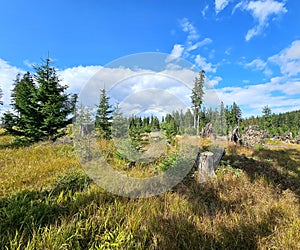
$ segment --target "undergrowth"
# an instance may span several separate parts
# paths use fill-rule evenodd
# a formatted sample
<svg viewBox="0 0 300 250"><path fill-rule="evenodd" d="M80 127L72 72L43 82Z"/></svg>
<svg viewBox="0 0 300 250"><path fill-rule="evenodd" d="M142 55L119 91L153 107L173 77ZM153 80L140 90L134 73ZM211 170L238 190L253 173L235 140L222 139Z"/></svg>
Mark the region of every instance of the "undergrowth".
<svg viewBox="0 0 300 250"><path fill-rule="evenodd" d="M161 195L140 199L133 199L115 196L96 186L81 168L71 146L61 145L44 145L38 144L27 147L9 147L11 138L4 134L0 138L0 166L2 174L0 180L1 191L0 196L0 249L300 249L300 212L299 197L300 149L272 150L257 150L229 145L217 171L217 178L200 185L190 179L186 179L171 190ZM128 171L146 171L143 167L130 166ZM167 166L175 160L171 157L161 161ZM108 158L110 153L107 149Z"/></svg>

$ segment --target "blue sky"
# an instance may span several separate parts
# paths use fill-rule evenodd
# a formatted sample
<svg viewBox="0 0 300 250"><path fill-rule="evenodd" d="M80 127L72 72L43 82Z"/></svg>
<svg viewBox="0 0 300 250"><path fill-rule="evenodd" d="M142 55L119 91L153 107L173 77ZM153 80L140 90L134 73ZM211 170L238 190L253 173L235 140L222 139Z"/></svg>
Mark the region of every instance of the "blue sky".
<svg viewBox="0 0 300 250"><path fill-rule="evenodd" d="M134 53L153 52L166 53L172 55L166 62L173 63L182 58L196 67L206 71L208 85L213 87L219 98L229 105L235 100L242 108L244 116L261 114L262 107L268 104L275 113L300 109L300 26L300 2L296 0L193 0L156 1L74 0L54 1L12 0L0 2L0 85L4 92L5 109L9 103L9 90L17 73L32 70L31 64L40 63L40 58L45 58L49 52L59 70L62 80L70 86L70 91L79 92L94 74L112 61ZM126 76L126 72L116 68L112 74ZM193 78L189 76L185 79L191 83Z"/></svg>

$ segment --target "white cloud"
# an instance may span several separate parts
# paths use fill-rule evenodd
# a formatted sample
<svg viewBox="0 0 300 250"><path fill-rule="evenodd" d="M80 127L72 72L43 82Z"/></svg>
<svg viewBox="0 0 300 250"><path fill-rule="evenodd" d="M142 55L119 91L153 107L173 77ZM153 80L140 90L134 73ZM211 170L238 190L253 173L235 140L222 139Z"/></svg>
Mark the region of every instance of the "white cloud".
<svg viewBox="0 0 300 250"><path fill-rule="evenodd" d="M103 67L100 66L76 66L78 67L68 68L66 69L58 72L59 75L62 81L62 84L69 86L68 91L72 93L80 93L81 90L90 79L92 77Z"/></svg>
<svg viewBox="0 0 300 250"><path fill-rule="evenodd" d="M184 49L183 45L179 44L175 44L173 47L171 54L166 58L166 63L167 63L180 58L181 57L184 50Z"/></svg>
<svg viewBox="0 0 300 250"><path fill-rule="evenodd" d="M254 37L262 33L265 28L269 25L269 20L271 16L278 16L287 12L287 10L284 2L280 2L273 0L259 0L255 1L251 1L249 2L243 1L236 5L236 6L233 11L233 12L238 8L240 8L246 11L249 11L252 16L257 23L256 25L247 32L245 39L248 41Z"/></svg>
<svg viewBox="0 0 300 250"><path fill-rule="evenodd" d="M246 116L257 115L261 115L261 110L265 105L269 105L274 112L285 112L293 110L300 109L300 80L295 79L293 80L288 80L284 77L273 77L268 83L252 85L248 85L241 87L227 87L216 89L216 91L220 99L224 101L224 103L230 105L234 101L239 105L245 108L246 112L242 115Z"/></svg>
<svg viewBox="0 0 300 250"><path fill-rule="evenodd" d="M174 45L170 55L166 58L165 62L168 63L167 68L168 69L178 70L179 68L177 64L172 62L180 58L180 57L187 58L194 60L197 65L209 72L216 72L216 68L210 63L206 62L207 59L199 55L195 57L195 54L191 54L191 51L197 50L199 48L212 43L212 39L206 37L199 42L199 36L198 32L195 27L187 18L180 19L180 25L183 32L187 33L186 41L182 44L176 44ZM211 50L211 54L212 56L215 50Z"/></svg>
<svg viewBox="0 0 300 250"><path fill-rule="evenodd" d="M201 41L194 43L196 44L192 44L185 50L190 51L194 50L198 48L206 45L212 43L212 39L208 38L206 38Z"/></svg>
<svg viewBox="0 0 300 250"><path fill-rule="evenodd" d="M258 71L263 71L264 74L268 76L272 75L273 72L272 71L267 65L267 62L264 61L258 58L250 62L245 64L245 68L251 68Z"/></svg>
<svg viewBox="0 0 300 250"><path fill-rule="evenodd" d="M281 71L282 74L290 76L295 76L299 74L300 72L300 40L296 40L292 42L292 44L287 48L283 49L280 53L269 58L269 61L274 63L278 65L280 67Z"/></svg>
<svg viewBox="0 0 300 250"><path fill-rule="evenodd" d="M229 49L226 49L224 53L229 56L231 53L231 48L227 48Z"/></svg>
<svg viewBox="0 0 300 250"><path fill-rule="evenodd" d="M187 40L187 41L191 42L197 40L199 37L199 35L196 29L192 23L191 24L187 18L183 18L180 22L182 29L184 32L188 33Z"/></svg>
<svg viewBox="0 0 300 250"><path fill-rule="evenodd" d="M217 15L220 11L221 11L229 4L229 0L215 0L215 9Z"/></svg>
<svg viewBox="0 0 300 250"><path fill-rule="evenodd" d="M207 12L209 8L209 7L207 4L201 12L202 16L205 17Z"/></svg>
<svg viewBox="0 0 300 250"><path fill-rule="evenodd" d="M253 68L257 70L261 70L265 69L266 65L266 62L262 61L264 60L259 59L255 59L249 63L245 64L246 68L247 67Z"/></svg>
<svg viewBox="0 0 300 250"><path fill-rule="evenodd" d="M17 74L21 73L25 73L24 71L16 67L11 65L7 62L0 58L0 87L2 90L3 91L3 95L4 109L8 108L8 107L10 103L10 99L12 86Z"/></svg>
<svg viewBox="0 0 300 250"><path fill-rule="evenodd" d="M216 71L215 65L214 67L212 64L213 63L208 63L205 58L198 54L195 59L195 61L196 65L202 69L207 72L210 72L215 73Z"/></svg>
<svg viewBox="0 0 300 250"><path fill-rule="evenodd" d="M23 64L29 68L33 68L34 64L35 65L37 64L35 62L31 62L27 59L23 61Z"/></svg>
<svg viewBox="0 0 300 250"><path fill-rule="evenodd" d="M215 77L207 81L207 85L209 88L213 88L219 84L219 83L222 79L222 77L218 76Z"/></svg>

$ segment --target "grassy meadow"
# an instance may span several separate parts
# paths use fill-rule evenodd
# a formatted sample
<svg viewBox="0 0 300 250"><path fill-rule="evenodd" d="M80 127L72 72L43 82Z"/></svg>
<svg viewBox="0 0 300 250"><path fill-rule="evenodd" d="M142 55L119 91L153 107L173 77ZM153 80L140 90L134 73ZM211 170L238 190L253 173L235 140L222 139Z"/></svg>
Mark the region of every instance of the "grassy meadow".
<svg viewBox="0 0 300 250"><path fill-rule="evenodd" d="M14 145L13 137L0 133L0 249L300 249L300 145L278 144L268 149L261 146L252 149L226 144L226 152L216 172L217 177L204 184L197 184L191 178L187 178L171 190L161 195L148 198L134 199L115 196L95 185L82 169L72 147L68 145L54 145L50 143L40 143L25 147ZM134 175L155 175L155 167L137 166L129 171ZM99 145L108 150L110 143L103 141ZM120 161L115 163L124 168Z"/></svg>

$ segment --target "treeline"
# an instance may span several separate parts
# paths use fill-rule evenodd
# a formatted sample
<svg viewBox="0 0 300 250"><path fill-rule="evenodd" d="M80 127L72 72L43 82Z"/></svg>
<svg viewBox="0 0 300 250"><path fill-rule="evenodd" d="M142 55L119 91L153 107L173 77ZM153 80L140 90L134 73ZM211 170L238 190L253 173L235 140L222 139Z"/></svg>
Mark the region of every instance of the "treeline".
<svg viewBox="0 0 300 250"><path fill-rule="evenodd" d="M15 136L27 139L32 142L43 140L53 140L65 134L64 128L75 120L80 123L85 122L93 123L100 136L105 139L118 138L129 135L132 140L137 142L143 140L146 134L151 132L160 131L164 132L168 141L172 142L175 135L199 135L203 127L208 123L212 123L216 134L223 136L227 135L234 127L239 126L241 130L250 125L255 125L269 132L271 136L282 135L287 132L292 132L294 136L300 133L300 111L289 112L282 114L272 114L271 110L267 105L262 112L262 117L251 117L247 119L242 119L242 112L239 106L235 102L230 106L225 106L223 102L216 108L206 107L203 103L203 85L205 81L205 73L203 69L195 79L191 95L191 100L192 106L185 110L174 110L171 114L167 114L159 119L154 114L147 117L140 117L136 116L128 117L123 116L122 111L118 105L114 106L110 103L110 98L107 94L105 89L100 90L100 98L94 120L91 117L91 112L87 111L84 107L78 107L77 100L77 95L70 95L66 93L68 86L62 86L55 69L51 64L49 57L40 65L34 67L35 73L26 72L23 76L17 75L16 79L13 86L11 97L11 103L12 111L5 112L2 118L3 125L7 132ZM0 105L3 104L2 99L2 92L0 89Z"/></svg>
<svg viewBox="0 0 300 250"><path fill-rule="evenodd" d="M203 86L205 79L205 73L203 69L195 79L191 95L191 99L192 107L185 110L178 110L166 115L160 119L153 115L149 117L124 117L118 105L113 107L107 94L105 89L100 90L100 98L94 120L91 117L91 113L83 107L77 105L77 95L70 95L66 94L67 86L62 86L56 72L56 68L51 66L51 62L49 58L40 65L34 67L35 73L26 72L23 76L18 74L14 82L11 97L11 103L12 111L5 112L2 118L3 125L7 132L19 138L33 142L44 140L53 140L65 134L64 128L75 120L80 123L85 122L92 122L102 138L108 139L120 137L128 133L133 141L139 141L148 133L156 131L160 131L164 132L168 141L172 142L174 136L179 134L198 135L203 127L209 122L213 123L217 134L222 135L226 135L234 127L240 123L242 114L240 109L236 103L231 106L224 106L222 101L220 106L214 109L205 107L202 100L204 95ZM0 104L2 104L1 99L2 93L0 90Z"/></svg>
<svg viewBox="0 0 300 250"><path fill-rule="evenodd" d="M195 135L199 134L205 125L210 122L213 124L216 134L221 135L227 135L232 129L240 124L242 117L242 113L240 107L235 102L230 106L224 106L224 102L221 102L220 106L214 109L204 107L206 106L199 107L197 115L188 108L187 110L174 111L170 114L167 114L160 119L154 115L142 117L138 116L124 117L122 111L118 105L113 108L109 101L110 98L104 89L101 90L99 106L98 104L97 109L95 123L96 128L104 138L109 139L113 137L118 138L126 136L129 134L134 139L143 137L147 133L158 131L163 131L170 142L175 135L181 135L185 134L190 135Z"/></svg>
<svg viewBox="0 0 300 250"><path fill-rule="evenodd" d="M281 136L287 133L292 133L294 137L295 136L299 134L300 134L300 110L283 113L279 113L279 114L272 113L271 109L267 106L265 106L262 111L262 116L260 117L256 116L256 117L253 116L247 119L243 119L242 126L245 127L252 125L258 126L261 129L268 131L271 137L277 136Z"/></svg>

